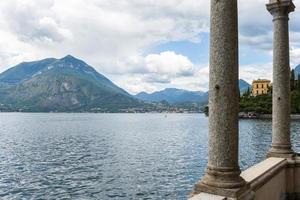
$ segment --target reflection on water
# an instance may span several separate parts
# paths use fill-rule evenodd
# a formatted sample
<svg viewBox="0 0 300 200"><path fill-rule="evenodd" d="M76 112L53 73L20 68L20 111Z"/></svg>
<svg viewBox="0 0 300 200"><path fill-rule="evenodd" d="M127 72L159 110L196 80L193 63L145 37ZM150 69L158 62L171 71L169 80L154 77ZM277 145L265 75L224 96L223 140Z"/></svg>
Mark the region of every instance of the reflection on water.
<svg viewBox="0 0 300 200"><path fill-rule="evenodd" d="M207 160L207 147L208 121L205 116L198 114L144 114L42 114L0 113L0 120L0 199L7 199L184 199L204 172ZM244 169L264 159L267 150L271 141L271 121L253 120L240 120L240 167ZM292 122L292 138L295 149L300 150L299 130L300 122Z"/></svg>

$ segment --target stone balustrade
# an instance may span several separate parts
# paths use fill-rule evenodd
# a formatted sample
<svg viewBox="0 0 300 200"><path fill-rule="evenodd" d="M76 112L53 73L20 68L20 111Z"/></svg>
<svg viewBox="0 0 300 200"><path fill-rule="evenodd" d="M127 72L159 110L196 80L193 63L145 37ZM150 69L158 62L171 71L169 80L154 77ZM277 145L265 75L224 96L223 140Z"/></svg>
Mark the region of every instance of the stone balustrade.
<svg viewBox="0 0 300 200"><path fill-rule="evenodd" d="M279 158L271 157L246 170L241 173L241 176L246 182L250 187L252 192L252 198L256 200L269 200L295 199L300 199L300 157L296 157L294 161L289 160L285 158ZM236 198L230 198L223 196L216 195L205 193L201 193L194 196L189 200L232 200Z"/></svg>

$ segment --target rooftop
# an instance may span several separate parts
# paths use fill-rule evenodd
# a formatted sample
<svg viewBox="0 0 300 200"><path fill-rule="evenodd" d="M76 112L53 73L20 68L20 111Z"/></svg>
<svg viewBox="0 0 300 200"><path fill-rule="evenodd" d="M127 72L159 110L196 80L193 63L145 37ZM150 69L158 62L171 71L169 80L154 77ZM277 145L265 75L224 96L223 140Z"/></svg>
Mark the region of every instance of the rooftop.
<svg viewBox="0 0 300 200"><path fill-rule="evenodd" d="M256 79L258 80L253 80L253 83L259 83L266 82L270 83L271 81L267 79Z"/></svg>

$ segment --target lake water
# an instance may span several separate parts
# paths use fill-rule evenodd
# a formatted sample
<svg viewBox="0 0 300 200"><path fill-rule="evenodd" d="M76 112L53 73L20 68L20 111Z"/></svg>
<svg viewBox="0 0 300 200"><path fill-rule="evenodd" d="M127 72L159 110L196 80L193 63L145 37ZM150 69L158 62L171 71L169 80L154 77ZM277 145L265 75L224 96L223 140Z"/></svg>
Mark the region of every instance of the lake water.
<svg viewBox="0 0 300 200"><path fill-rule="evenodd" d="M207 162L208 119L202 114L51 114L0 113L0 199L97 199L185 199L195 184L202 176ZM265 120L240 120L240 167L244 169L264 159L267 150L271 142L271 121ZM292 125L292 137L294 148L300 152L300 122L294 121Z"/></svg>

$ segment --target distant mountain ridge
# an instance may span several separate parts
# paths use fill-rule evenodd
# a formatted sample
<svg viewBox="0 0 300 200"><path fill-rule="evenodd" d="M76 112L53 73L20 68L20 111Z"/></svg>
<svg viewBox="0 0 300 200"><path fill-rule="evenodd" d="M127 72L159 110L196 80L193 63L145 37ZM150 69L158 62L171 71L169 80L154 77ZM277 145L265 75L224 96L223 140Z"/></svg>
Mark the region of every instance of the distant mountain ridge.
<svg viewBox="0 0 300 200"><path fill-rule="evenodd" d="M251 89L251 85L249 83L242 79L240 79L239 82L239 89L241 94L242 94L247 90L249 89L247 88Z"/></svg>
<svg viewBox="0 0 300 200"><path fill-rule="evenodd" d="M202 97L206 96L205 95L205 92L197 91L196 92L173 88L166 88L166 89L149 94L145 92L142 92L134 96L137 98L144 101L155 102L166 101L171 104L173 104L185 102L198 102L202 101Z"/></svg>
<svg viewBox="0 0 300 200"><path fill-rule="evenodd" d="M22 63L0 74L0 104L13 109L27 111L89 111L94 109L104 111L117 111L121 109L126 109L132 107L138 107L143 106L142 102L134 98L124 90L113 83L107 78L98 72L93 68L84 62L70 55L60 59L51 58L38 61Z"/></svg>
<svg viewBox="0 0 300 200"><path fill-rule="evenodd" d="M188 102L192 103L207 104L208 102L208 96L209 96L208 92L196 91L191 91L180 89L172 88L168 88L161 91L158 91L150 94L145 92L138 93L135 97L141 100L149 102L157 102L166 101L171 104L187 103ZM244 93L247 89L251 87L251 85L241 78L239 81L239 85L240 93Z"/></svg>
<svg viewBox="0 0 300 200"><path fill-rule="evenodd" d="M133 112L137 111L146 112L167 110L189 109L194 111L208 103L208 92L196 91L191 91L174 88L169 88L150 94L143 92L133 96L101 74L97 72L94 68L84 62L70 55L59 59L53 58L49 58L38 61L20 63L0 74L0 111L16 111L39 112L115 112ZM240 92L247 90L250 84L243 80L239 80Z"/></svg>

